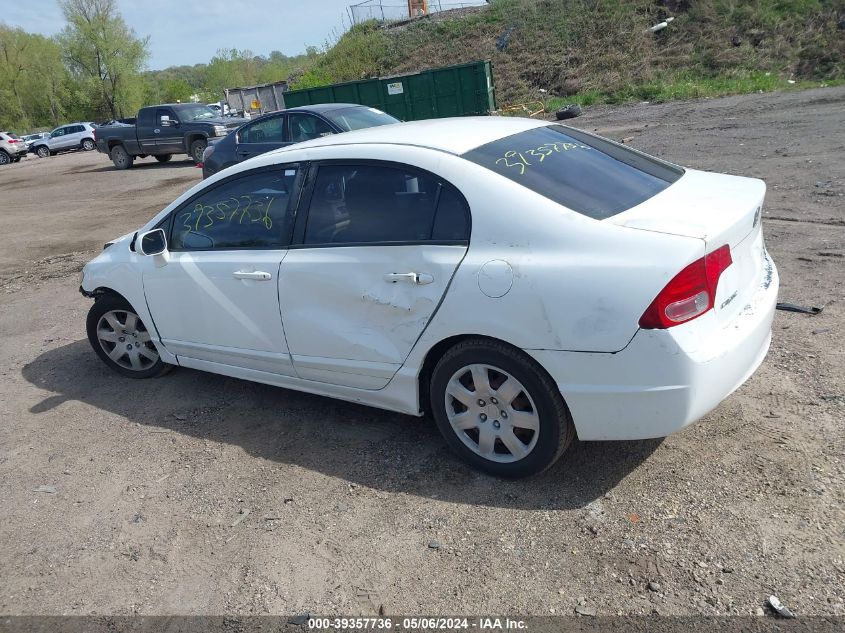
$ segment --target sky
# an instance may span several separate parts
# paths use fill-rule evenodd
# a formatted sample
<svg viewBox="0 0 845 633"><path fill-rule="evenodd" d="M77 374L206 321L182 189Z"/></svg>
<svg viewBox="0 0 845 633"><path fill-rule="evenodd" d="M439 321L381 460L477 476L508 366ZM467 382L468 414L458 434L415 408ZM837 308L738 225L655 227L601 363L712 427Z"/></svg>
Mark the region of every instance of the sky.
<svg viewBox="0 0 845 633"><path fill-rule="evenodd" d="M147 68L155 70L174 65L189 65L208 62L220 48L248 49L258 55L266 55L276 49L289 56L304 52L307 45L322 47L327 40L333 40L349 27L348 6L361 0L117 0L120 12L126 22L140 37L150 35L150 56ZM65 26L64 18L56 0L0 0L0 21L10 26L47 35L55 35ZM403 5L405 0L383 0L386 5ZM470 4L482 4L483 0L462 0ZM454 0L444 0L444 6Z"/></svg>

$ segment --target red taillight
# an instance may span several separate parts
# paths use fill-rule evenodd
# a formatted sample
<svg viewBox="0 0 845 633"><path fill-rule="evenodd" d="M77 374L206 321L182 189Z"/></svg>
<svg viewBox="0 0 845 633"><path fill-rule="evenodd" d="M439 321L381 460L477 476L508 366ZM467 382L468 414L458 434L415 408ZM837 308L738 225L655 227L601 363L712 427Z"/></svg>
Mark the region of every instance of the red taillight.
<svg viewBox="0 0 845 633"><path fill-rule="evenodd" d="M665 329L691 320L703 314L713 307L719 279L723 271L731 265L732 261L729 246L725 245L687 266L671 280L652 302L639 320L640 327L646 329Z"/></svg>

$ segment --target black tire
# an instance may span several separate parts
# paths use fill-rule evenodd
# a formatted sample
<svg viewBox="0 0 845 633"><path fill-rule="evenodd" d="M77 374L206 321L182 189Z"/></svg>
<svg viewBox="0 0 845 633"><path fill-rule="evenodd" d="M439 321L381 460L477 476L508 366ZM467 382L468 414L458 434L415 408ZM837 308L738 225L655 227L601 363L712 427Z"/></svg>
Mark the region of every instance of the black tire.
<svg viewBox="0 0 845 633"><path fill-rule="evenodd" d="M110 357L99 338L98 326L102 317L111 312L132 314L136 317L139 331L142 327L145 333L146 329L130 304L121 297L114 294L106 294L99 297L89 311L86 322L86 328L89 341L93 349L105 364L115 371L127 377L140 379L156 377L162 375L171 369L171 365L163 362L156 351L157 358L154 362L150 361L138 371L121 365ZM131 336L126 336L129 345L139 345ZM154 343L140 343L149 349L155 349ZM112 349L122 346L127 342L114 342Z"/></svg>
<svg viewBox="0 0 845 633"><path fill-rule="evenodd" d="M42 145L37 148L35 152L39 158L46 158L50 156L51 152L47 146Z"/></svg>
<svg viewBox="0 0 845 633"><path fill-rule="evenodd" d="M172 154L167 154L165 155L156 155L155 157L157 161L161 163L165 163L170 161L172 157Z"/></svg>
<svg viewBox="0 0 845 633"><path fill-rule="evenodd" d="M575 436L575 429L568 409L555 383L539 364L522 351L498 341L474 337L457 344L442 357L434 368L430 383L430 405L437 425L452 450L473 467L498 477L515 478L531 476L542 472L554 464L571 444ZM508 374L525 388L511 401L516 404L520 399L532 407L530 414L539 418L536 442L531 434L529 438L529 445L533 442L533 446L524 457L504 463L485 458L466 444L459 433L469 436L473 429L461 431L453 429L447 413L447 385L454 375L472 365L485 365L493 368L488 375L494 377L499 370ZM497 438L494 451L505 450L509 456L510 451ZM499 420L484 419L484 423L499 424ZM503 405L492 400L496 410ZM508 417L504 412L496 415L504 419ZM494 390L503 387L501 382ZM480 394L485 398L491 394Z"/></svg>
<svg viewBox="0 0 845 633"><path fill-rule="evenodd" d="M201 138L193 141L190 145L190 155L194 162L197 164L201 163L203 154L208 144L206 139Z"/></svg>
<svg viewBox="0 0 845 633"><path fill-rule="evenodd" d="M15 163L21 162L20 161L22 157L21 156L17 156L13 158L12 157L12 162Z"/></svg>
<svg viewBox="0 0 845 633"><path fill-rule="evenodd" d="M579 105L575 104L571 104L561 108L555 112L555 116L557 120L563 120L567 119L574 118L582 114L582 110Z"/></svg>
<svg viewBox="0 0 845 633"><path fill-rule="evenodd" d="M90 151L95 150L96 146L95 142L91 139L84 139L81 144L81 149L85 151Z"/></svg>
<svg viewBox="0 0 845 633"><path fill-rule="evenodd" d="M131 168L134 162L134 157L131 156L122 145L115 145L110 152L110 156L116 169L123 170Z"/></svg>
<svg viewBox="0 0 845 633"><path fill-rule="evenodd" d="M0 150L0 165L4 165L12 163L11 162L11 158L8 153L5 152L5 150Z"/></svg>

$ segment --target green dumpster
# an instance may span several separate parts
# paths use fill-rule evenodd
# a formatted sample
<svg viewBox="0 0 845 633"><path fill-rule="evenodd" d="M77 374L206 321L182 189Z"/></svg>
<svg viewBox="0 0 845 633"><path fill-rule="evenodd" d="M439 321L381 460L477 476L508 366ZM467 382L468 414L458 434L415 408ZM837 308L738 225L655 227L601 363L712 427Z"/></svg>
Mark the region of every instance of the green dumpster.
<svg viewBox="0 0 845 633"><path fill-rule="evenodd" d="M312 105L320 103L355 103L378 108L404 121L458 116L485 115L496 109L491 61L479 61L471 63L438 68L408 75L363 80L307 89L284 92L285 107Z"/></svg>

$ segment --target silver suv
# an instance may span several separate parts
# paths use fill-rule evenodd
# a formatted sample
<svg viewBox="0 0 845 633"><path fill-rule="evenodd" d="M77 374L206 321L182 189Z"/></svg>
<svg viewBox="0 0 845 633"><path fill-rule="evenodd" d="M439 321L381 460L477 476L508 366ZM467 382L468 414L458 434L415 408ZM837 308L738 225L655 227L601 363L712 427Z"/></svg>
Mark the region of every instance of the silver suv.
<svg viewBox="0 0 845 633"><path fill-rule="evenodd" d="M4 165L13 162L18 162L27 152L27 148L25 142L14 134L7 132L0 132L0 165Z"/></svg>
<svg viewBox="0 0 845 633"><path fill-rule="evenodd" d="M68 124L57 128L51 132L49 138L37 140L31 145L30 150L43 158L62 152L80 149L87 151L95 149L95 143L94 126L89 122L81 122Z"/></svg>

